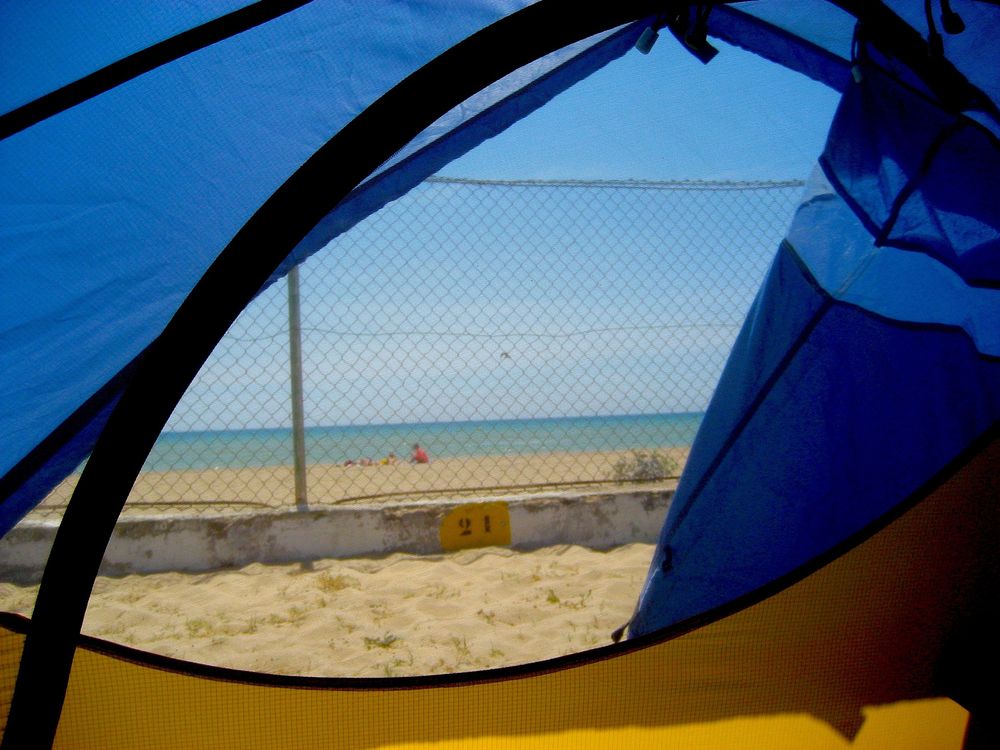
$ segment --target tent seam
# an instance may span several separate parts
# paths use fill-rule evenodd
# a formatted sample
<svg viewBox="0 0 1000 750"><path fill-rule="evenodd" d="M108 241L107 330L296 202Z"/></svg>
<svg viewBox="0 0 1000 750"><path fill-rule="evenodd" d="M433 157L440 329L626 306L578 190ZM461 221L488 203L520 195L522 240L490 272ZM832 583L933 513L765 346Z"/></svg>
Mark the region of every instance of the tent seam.
<svg viewBox="0 0 1000 750"><path fill-rule="evenodd" d="M934 161L947 141L966 125L957 117L953 122L944 127L928 146L916 172L898 192L887 216L879 233L875 238L875 245L880 248L887 242L903 208L917 188L926 177L933 165Z"/></svg>
<svg viewBox="0 0 1000 750"><path fill-rule="evenodd" d="M781 242L781 247L789 252L791 257L808 283L825 299L806 323L782 359L764 382L739 421L734 427L700 480L691 493L690 498L671 525L670 529L664 533L664 539L675 534L684 521L706 486L744 430L748 425L772 388L798 355L811 333L834 304L834 297L822 287L808 269L790 242L786 239Z"/></svg>

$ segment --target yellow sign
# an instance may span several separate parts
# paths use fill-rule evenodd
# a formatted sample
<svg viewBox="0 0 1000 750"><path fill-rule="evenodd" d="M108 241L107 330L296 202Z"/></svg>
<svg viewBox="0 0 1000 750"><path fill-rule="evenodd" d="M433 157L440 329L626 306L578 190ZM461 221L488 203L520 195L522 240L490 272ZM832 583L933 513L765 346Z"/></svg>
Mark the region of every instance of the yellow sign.
<svg viewBox="0 0 1000 750"><path fill-rule="evenodd" d="M488 502L484 503L472 503L459 506L450 511L441 522L439 533L442 548L447 551L488 546L506 546L511 544L511 536L509 510L506 502Z"/></svg>

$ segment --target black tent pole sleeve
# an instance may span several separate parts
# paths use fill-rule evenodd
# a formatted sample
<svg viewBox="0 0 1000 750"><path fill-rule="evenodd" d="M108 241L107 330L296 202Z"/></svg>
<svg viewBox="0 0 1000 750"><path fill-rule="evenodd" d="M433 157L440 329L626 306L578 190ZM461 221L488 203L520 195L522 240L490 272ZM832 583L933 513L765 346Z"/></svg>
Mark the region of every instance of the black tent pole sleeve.
<svg viewBox="0 0 1000 750"><path fill-rule="evenodd" d="M409 76L375 102L322 147L250 218L207 271L161 334L142 355L93 452L67 508L44 571L22 656L1 749L50 748L55 736L86 606L105 550L126 499L148 453L177 402L227 329L297 243L361 181L437 118L498 79L535 59L599 32L664 11L678 3L647 0L620 0L614 3L578 3L571 0L543 0L482 29Z"/></svg>
<svg viewBox="0 0 1000 750"><path fill-rule="evenodd" d="M254 3L185 31L125 57L0 116L0 141L40 122L172 61L275 19L308 3L313 0L259 0Z"/></svg>

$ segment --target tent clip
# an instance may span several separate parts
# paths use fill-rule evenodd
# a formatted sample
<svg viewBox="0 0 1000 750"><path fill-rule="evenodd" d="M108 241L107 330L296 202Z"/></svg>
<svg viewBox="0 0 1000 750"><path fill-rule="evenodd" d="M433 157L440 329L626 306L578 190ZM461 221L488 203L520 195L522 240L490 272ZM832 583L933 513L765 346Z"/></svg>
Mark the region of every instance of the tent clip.
<svg viewBox="0 0 1000 750"><path fill-rule="evenodd" d="M648 54L659 37L658 32L651 26L644 30L635 43L635 48L642 54Z"/></svg>
<svg viewBox="0 0 1000 750"><path fill-rule="evenodd" d="M611 637L613 643L619 643L623 637L627 629L631 624L634 618L635 617L631 617L628 621L612 632Z"/></svg>
<svg viewBox="0 0 1000 750"><path fill-rule="evenodd" d="M941 10L941 20L942 26L947 33L951 35L956 35L962 33L965 29L965 25L963 20L960 15L951 8L950 0L940 0Z"/></svg>
<svg viewBox="0 0 1000 750"><path fill-rule="evenodd" d="M855 24L851 46L851 74L855 84L860 84L864 78L864 72L862 67L863 57L863 44L861 23L860 21Z"/></svg>
<svg viewBox="0 0 1000 750"><path fill-rule="evenodd" d="M696 7L688 7L679 11L667 20L666 24L681 44L698 59L705 64L711 61L718 53L718 49L712 46L707 40L708 18L712 9L712 5L700 5Z"/></svg>
<svg viewBox="0 0 1000 750"><path fill-rule="evenodd" d="M962 33L965 29L965 25L960 15L951 8L950 0L939 0L941 11L940 19L943 29L950 35L956 35ZM928 42L931 54L940 57L944 56L944 43L941 34L937 31L932 10L932 0L925 0L925 11L928 28Z"/></svg>

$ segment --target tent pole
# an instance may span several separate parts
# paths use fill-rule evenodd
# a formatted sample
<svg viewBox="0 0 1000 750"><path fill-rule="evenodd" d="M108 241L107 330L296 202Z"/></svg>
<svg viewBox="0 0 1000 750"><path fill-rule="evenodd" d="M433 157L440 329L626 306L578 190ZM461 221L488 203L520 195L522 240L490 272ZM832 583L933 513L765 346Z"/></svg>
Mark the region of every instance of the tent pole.
<svg viewBox="0 0 1000 750"><path fill-rule="evenodd" d="M303 383L301 333L300 289L299 270L297 265L292 267L287 276L289 328L289 350L293 447L294 483L295 502L298 509L303 510L307 508L306 461L305 447Z"/></svg>
<svg viewBox="0 0 1000 750"><path fill-rule="evenodd" d="M625 0L612 4L579 4L564 0L541 0L476 32L410 74L338 131L266 200L214 260L161 333L136 360L136 369L110 416L67 507L45 568L25 641L0 750L51 747L57 731L83 620L104 552L132 486L159 433L200 368L234 320L299 243L350 191L438 117L491 83L539 57L594 34L663 10L672 0Z"/></svg>

